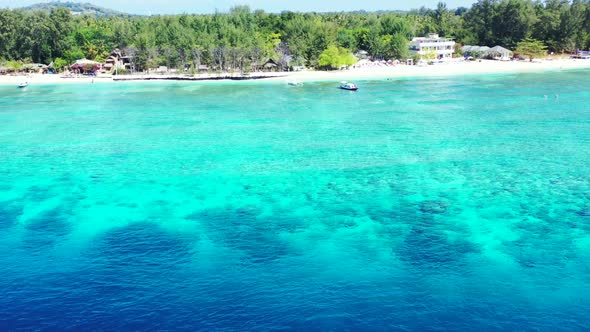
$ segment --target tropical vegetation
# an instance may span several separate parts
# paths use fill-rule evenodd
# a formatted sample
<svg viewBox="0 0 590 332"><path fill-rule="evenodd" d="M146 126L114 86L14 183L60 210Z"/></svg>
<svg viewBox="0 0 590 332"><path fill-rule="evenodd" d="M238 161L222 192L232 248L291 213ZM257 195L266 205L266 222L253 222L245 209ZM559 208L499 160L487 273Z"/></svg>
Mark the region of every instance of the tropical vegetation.
<svg viewBox="0 0 590 332"><path fill-rule="evenodd" d="M569 52L590 47L590 0L548 0L544 2L525 0L480 0L468 8L449 9L443 2L433 9L422 8L408 12L297 13L293 12L269 13L244 6L233 7L229 12L206 15L129 16L73 15L65 8L54 8L49 11L36 11L0 9L0 59L15 66L14 62L52 63L57 66L64 67L80 58L103 61L115 47L133 57L133 68L139 71L160 66L171 68L198 68L202 65L219 70L245 70L255 68L270 58L284 68L302 65L327 68L339 68L354 62L351 55L362 50L375 59L404 59L408 57L408 44L412 37L433 33L453 38L459 43L472 45L503 46L511 49L526 50L527 56L538 57L539 53L530 51L531 42L536 43L537 51Z"/></svg>
<svg viewBox="0 0 590 332"><path fill-rule="evenodd" d="M516 48L516 52L521 55L529 57L530 61L533 61L533 59L541 56L546 53L547 47L540 41L528 38L517 44Z"/></svg>

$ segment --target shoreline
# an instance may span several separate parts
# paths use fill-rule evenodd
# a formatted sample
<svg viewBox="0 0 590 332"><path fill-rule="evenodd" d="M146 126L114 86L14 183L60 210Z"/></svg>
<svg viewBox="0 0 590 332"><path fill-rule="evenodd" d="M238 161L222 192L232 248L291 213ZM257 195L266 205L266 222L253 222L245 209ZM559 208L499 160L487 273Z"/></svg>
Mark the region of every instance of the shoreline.
<svg viewBox="0 0 590 332"><path fill-rule="evenodd" d="M491 74L502 74L539 73L590 69L590 60L566 59L560 59L558 60L543 60L532 62L526 61L512 61L506 62L491 60L483 60L480 62L453 62L449 63L424 66L411 66L401 65L393 67L384 67L351 69L343 71L329 71L295 72L288 76L291 79L295 79L301 82L356 80L387 79L442 77Z"/></svg>
<svg viewBox="0 0 590 332"><path fill-rule="evenodd" d="M123 76L71 77L65 78L60 75L47 75L38 74L14 76L0 75L0 85L17 85L22 82L27 82L31 84L80 84L152 81L208 82L225 80L242 81L254 80L287 82L285 81L311 82L354 80L388 79L419 77L424 78L487 74L502 74L539 73L555 71L590 69L590 60L570 59L556 59L554 60L539 60L534 62L524 61L504 61L485 60L473 62L454 62L424 66L409 66L405 65L359 68L337 71L311 71L289 72L253 73L248 75L234 74L203 74L195 76L171 75L127 75Z"/></svg>
<svg viewBox="0 0 590 332"><path fill-rule="evenodd" d="M235 81L258 80L264 80L288 77L288 73L258 73L255 75L227 74L213 75L185 76L165 75L134 75L116 76L111 79L115 82L136 81L209 81L230 80Z"/></svg>

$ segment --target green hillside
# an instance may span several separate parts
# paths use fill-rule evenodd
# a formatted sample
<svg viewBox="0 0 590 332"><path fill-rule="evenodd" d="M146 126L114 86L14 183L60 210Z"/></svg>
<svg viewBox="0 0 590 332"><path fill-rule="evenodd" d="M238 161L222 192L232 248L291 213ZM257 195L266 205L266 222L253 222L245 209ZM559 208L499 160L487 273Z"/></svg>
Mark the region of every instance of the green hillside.
<svg viewBox="0 0 590 332"><path fill-rule="evenodd" d="M105 8L88 3L66 2L55 1L51 2L41 3L30 5L21 9L33 11L40 10L44 10L48 11L52 9L61 7L69 9L73 15L79 15L102 16L116 16L129 15L124 13Z"/></svg>

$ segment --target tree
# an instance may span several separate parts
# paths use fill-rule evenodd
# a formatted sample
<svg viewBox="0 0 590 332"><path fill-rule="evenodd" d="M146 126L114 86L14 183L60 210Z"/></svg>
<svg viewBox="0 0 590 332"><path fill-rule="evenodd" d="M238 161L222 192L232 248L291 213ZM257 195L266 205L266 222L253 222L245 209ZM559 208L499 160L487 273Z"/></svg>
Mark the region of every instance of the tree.
<svg viewBox="0 0 590 332"><path fill-rule="evenodd" d="M496 14L496 0L480 0L476 3L475 3L469 11L463 15L464 22L467 30L471 31L474 36L474 43L481 45L492 45L495 41L495 37L493 31L493 19Z"/></svg>
<svg viewBox="0 0 590 332"><path fill-rule="evenodd" d="M336 40L339 46L350 49L354 49L357 47L356 42L356 40L352 31L348 29L342 29L338 32Z"/></svg>
<svg viewBox="0 0 590 332"><path fill-rule="evenodd" d="M494 44L499 44L511 48L516 46L517 42L530 36L533 30L533 26L537 20L535 12L530 1L522 0L505 0L500 2L496 5L495 14L492 24L492 29L494 37L493 40Z"/></svg>
<svg viewBox="0 0 590 332"><path fill-rule="evenodd" d="M17 72L21 70L23 66L22 62L18 61L8 61L6 64L8 68L12 71Z"/></svg>
<svg viewBox="0 0 590 332"><path fill-rule="evenodd" d="M55 69L59 72L63 71L63 69L68 67L69 64L67 60L63 59L58 57L58 58L55 59L53 63L54 63L54 69Z"/></svg>
<svg viewBox="0 0 590 332"><path fill-rule="evenodd" d="M285 43L281 43L277 48L277 62L280 68L280 70L284 71L288 71L291 65L290 62L292 58L292 57L289 53L289 49Z"/></svg>
<svg viewBox="0 0 590 332"><path fill-rule="evenodd" d="M5 57L11 59L15 57L15 52L17 36L17 32L19 28L19 21L23 18L19 17L21 12L7 10L0 10L0 56Z"/></svg>
<svg viewBox="0 0 590 332"><path fill-rule="evenodd" d="M339 69L343 66L349 66L355 64L356 60L349 50L339 47L332 45L322 52L319 57L318 63L320 67L330 69Z"/></svg>
<svg viewBox="0 0 590 332"><path fill-rule="evenodd" d="M449 21L449 17L453 14L447 9L447 5L443 2L439 2L435 10L430 13L430 15L434 21L436 28L438 34L442 35L446 35L448 31L447 22Z"/></svg>
<svg viewBox="0 0 590 332"><path fill-rule="evenodd" d="M192 68L194 68L198 74L199 71L199 68L201 64L202 54L203 53L201 49L194 47L191 50L191 55L193 64Z"/></svg>
<svg viewBox="0 0 590 332"><path fill-rule="evenodd" d="M64 55L64 59L69 63L74 63L76 60L81 59L85 57L85 55L83 51L77 48L73 48L71 49L66 51Z"/></svg>
<svg viewBox="0 0 590 332"><path fill-rule="evenodd" d="M515 52L520 55L528 56L531 62L534 59L546 54L547 48L541 41L533 39L527 38L517 44Z"/></svg>
<svg viewBox="0 0 590 332"><path fill-rule="evenodd" d="M69 10L65 8L56 8L51 10L49 17L49 28L51 33L50 36L49 41L53 56L63 56L65 50L69 47L68 42L68 35L72 32L71 15Z"/></svg>
<svg viewBox="0 0 590 332"><path fill-rule="evenodd" d="M590 0L479 0L470 9L462 8L451 10L441 1L434 9L422 8L405 13L305 13L285 12L278 14L253 11L244 6L233 7L229 12L209 15L123 16L99 17L89 15L73 16L67 9L33 12L21 10L0 9L0 57L9 60L25 60L46 63L58 58L71 62L83 57L101 61L115 48L133 47L137 49L135 67L138 71L161 65L185 68L187 64L196 67L201 64L221 70L233 68L247 69L269 57L285 66L302 61L309 66L320 66L320 57L323 53L322 64L331 64L343 62L329 59L344 58L351 60L351 55L332 57L328 49L332 46L352 51L365 50L375 59L407 58L406 40L435 32L463 44L514 47L518 42L530 37L539 40L552 51L568 51L590 47ZM199 56L195 58L194 49L199 49Z"/></svg>
<svg viewBox="0 0 590 332"><path fill-rule="evenodd" d="M468 8L462 6L457 8L456 7L455 14L457 16L461 16L467 12L468 10Z"/></svg>
<svg viewBox="0 0 590 332"><path fill-rule="evenodd" d="M320 54L318 62L319 66L322 67L333 69L338 69L340 66L339 51L337 47L335 46L330 46Z"/></svg>
<svg viewBox="0 0 590 332"><path fill-rule="evenodd" d="M135 72L137 69L138 55L139 51L136 47L132 46L128 46L123 49L123 53L128 57L130 64L131 73Z"/></svg>
<svg viewBox="0 0 590 332"><path fill-rule="evenodd" d="M30 56L35 63L48 63L53 59L52 38L53 28L49 19L49 15L45 12L35 12L35 13L25 16L24 21L19 26L19 28L16 32L16 53L19 54L18 59L22 59Z"/></svg>
<svg viewBox="0 0 590 332"><path fill-rule="evenodd" d="M214 59L214 63L217 68L221 71L224 71L226 67L227 48L223 46L216 48L212 50L212 58Z"/></svg>
<svg viewBox="0 0 590 332"><path fill-rule="evenodd" d="M357 60L352 53L351 54L349 50L343 48L339 48L340 52L340 58L341 64L345 66L349 66L353 65L357 63Z"/></svg>
<svg viewBox="0 0 590 332"><path fill-rule="evenodd" d="M421 57L423 60L427 60L431 61L436 59L437 58L437 54L436 51L432 50L431 50L422 55Z"/></svg>
<svg viewBox="0 0 590 332"><path fill-rule="evenodd" d="M403 17L396 15L390 14L383 17L380 19L381 25L381 30L380 34L385 35L391 35L400 34L409 39L412 35L412 30L410 25L407 19Z"/></svg>
<svg viewBox="0 0 590 332"><path fill-rule="evenodd" d="M399 33L395 33L391 38L389 42L388 49L390 57L396 59L400 60L404 60L408 58L409 54L409 42L403 34Z"/></svg>

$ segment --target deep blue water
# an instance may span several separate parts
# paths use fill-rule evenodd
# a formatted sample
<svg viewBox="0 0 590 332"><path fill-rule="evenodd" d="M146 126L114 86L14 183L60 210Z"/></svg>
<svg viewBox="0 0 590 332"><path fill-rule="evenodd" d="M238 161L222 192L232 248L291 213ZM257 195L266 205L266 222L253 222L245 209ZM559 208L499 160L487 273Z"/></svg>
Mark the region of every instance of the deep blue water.
<svg viewBox="0 0 590 332"><path fill-rule="evenodd" d="M588 331L590 307L590 90L590 71L531 74L363 81L357 93L339 91L334 83L309 83L301 88L266 82L33 85L24 90L0 85L0 330L84 331L277 330L328 331Z"/></svg>

